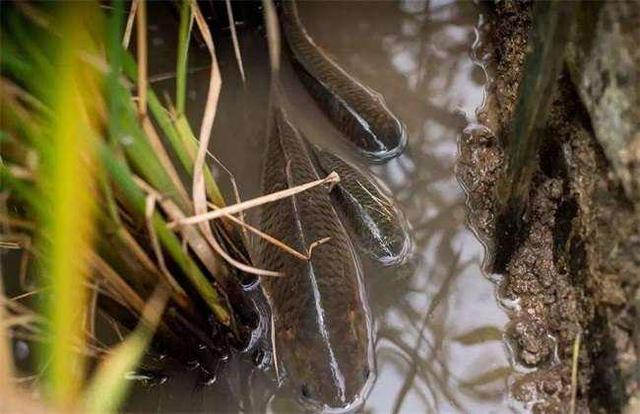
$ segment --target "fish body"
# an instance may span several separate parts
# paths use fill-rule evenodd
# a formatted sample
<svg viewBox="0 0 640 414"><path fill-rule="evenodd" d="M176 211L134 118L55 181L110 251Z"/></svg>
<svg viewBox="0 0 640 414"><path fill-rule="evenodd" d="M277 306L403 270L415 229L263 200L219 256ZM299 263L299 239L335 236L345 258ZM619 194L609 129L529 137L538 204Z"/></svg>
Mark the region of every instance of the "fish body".
<svg viewBox="0 0 640 414"><path fill-rule="evenodd" d="M405 147L407 139L405 127L389 110L382 96L366 87L332 60L313 40L308 34L299 17L295 1L283 1L282 6L282 21L285 37L292 54L297 72L307 88L338 129L367 157L372 161L382 162L401 154Z"/></svg>
<svg viewBox="0 0 640 414"><path fill-rule="evenodd" d="M309 261L305 261L285 253L271 244L262 243L258 259L260 267L283 272L284 277L265 277L260 281L272 307L273 322L274 350L277 369L282 369L286 380L304 403L315 409L326 410L353 409L361 404L373 380L374 374L371 323L363 287L361 266L345 231L332 204L326 188L316 187L309 190L264 206L261 219L262 230L301 252L308 251L314 241L329 237L329 241L314 247ZM281 110L276 110L269 134L263 178L263 192L270 193L319 179L318 175L300 135Z"/></svg>
<svg viewBox="0 0 640 414"><path fill-rule="evenodd" d="M344 214L352 231L351 233L356 239L356 245L369 257L385 265L396 265L404 262L411 252L413 244L410 235L408 224L404 216L392 200L383 190L383 185L357 167L334 154L316 146L312 146L314 154L321 169L327 174L332 171L337 172L341 179L332 190L331 195Z"/></svg>

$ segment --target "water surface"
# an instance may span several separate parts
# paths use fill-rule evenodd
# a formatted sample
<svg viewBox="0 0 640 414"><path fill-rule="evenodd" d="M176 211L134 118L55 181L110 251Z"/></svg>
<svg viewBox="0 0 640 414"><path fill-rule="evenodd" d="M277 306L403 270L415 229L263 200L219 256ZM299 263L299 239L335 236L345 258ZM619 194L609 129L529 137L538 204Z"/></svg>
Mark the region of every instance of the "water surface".
<svg viewBox="0 0 640 414"><path fill-rule="evenodd" d="M332 54L341 65L367 85L383 94L391 110L407 125L408 145L404 155L371 170L387 184L412 226L416 253L404 266L384 268L363 259L368 296L375 324L377 379L363 411L368 413L465 412L502 412L510 410L507 395L509 365L500 332L508 319L495 300L495 287L481 272L483 248L465 224L464 194L454 175L458 138L466 124L475 120L475 111L483 102L484 72L469 58L479 18L477 7L469 2L412 1L394 2L301 2L300 15L316 42ZM260 195L260 174L264 149L269 73L264 34L255 28L238 27L247 80L243 86L237 69L229 35L215 38L224 83L213 133L211 149L234 175L244 199ZM286 394L276 393L273 381L240 357L221 362L219 370L207 386L198 371L170 375L168 382L150 389L138 387L129 408L134 411L265 412L299 411ZM349 156L349 149L284 61L281 79L297 123L306 135ZM148 34L153 45L150 64L159 73L173 71L175 39L167 37L176 32L158 24ZM208 69L191 74L188 86L190 117L198 126L208 83ZM190 64L195 68L208 65L206 50L195 43ZM173 90L172 79L154 83L159 92Z"/></svg>

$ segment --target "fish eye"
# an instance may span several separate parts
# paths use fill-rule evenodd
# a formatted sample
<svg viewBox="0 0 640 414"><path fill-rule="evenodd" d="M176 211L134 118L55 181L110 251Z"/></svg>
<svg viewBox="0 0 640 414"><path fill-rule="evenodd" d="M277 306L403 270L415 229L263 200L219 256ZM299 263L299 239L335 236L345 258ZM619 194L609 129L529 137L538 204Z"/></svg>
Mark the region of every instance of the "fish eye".
<svg viewBox="0 0 640 414"><path fill-rule="evenodd" d="M367 367L365 367L363 371L363 377L364 381L367 381L369 379L371 372L369 368Z"/></svg>
<svg viewBox="0 0 640 414"><path fill-rule="evenodd" d="M312 394L310 388L307 384L303 384L301 387L300 391L302 396L307 399L311 399L312 398Z"/></svg>

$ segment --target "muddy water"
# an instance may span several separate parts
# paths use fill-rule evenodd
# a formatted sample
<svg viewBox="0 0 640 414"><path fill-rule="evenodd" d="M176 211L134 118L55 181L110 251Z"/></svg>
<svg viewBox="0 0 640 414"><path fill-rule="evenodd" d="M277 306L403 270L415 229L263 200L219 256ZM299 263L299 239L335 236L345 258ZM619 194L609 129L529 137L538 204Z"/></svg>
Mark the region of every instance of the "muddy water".
<svg viewBox="0 0 640 414"><path fill-rule="evenodd" d="M405 266L381 268L363 258L367 291L375 326L377 379L363 410L368 413L415 412L503 412L509 410L507 387L511 370L500 335L507 318L495 301L495 286L481 272L483 248L465 224L464 194L454 176L458 137L467 123L474 122L476 109L483 103L484 72L471 61L470 54L480 16L474 5L468 2L384 2L303 2L299 12L310 34L348 70L363 82L384 95L389 106L406 125L409 139L406 153L386 164L369 168L387 184L411 224L416 252ZM223 81L223 88L210 147L235 177L243 199L259 195L269 82L268 59L262 31L254 28L239 26L240 43L247 81L243 86L227 32L216 38ZM262 373L241 357L221 362L217 374L203 377L199 370L171 374L161 386L137 388L128 408L134 411L257 412L295 412L299 410L286 393L278 392L269 372ZM306 135L349 157L351 152L302 86L285 59L281 75L287 99L295 121ZM150 63L157 74L173 71L172 32L163 23L153 26L149 38L154 46ZM207 69L191 74L188 86L190 117L198 126L209 76ZM191 66L196 68L208 65L207 51L195 39ZM171 79L154 82L159 92L174 90ZM226 174L220 170L219 179L225 183ZM257 223L255 213L248 218Z"/></svg>

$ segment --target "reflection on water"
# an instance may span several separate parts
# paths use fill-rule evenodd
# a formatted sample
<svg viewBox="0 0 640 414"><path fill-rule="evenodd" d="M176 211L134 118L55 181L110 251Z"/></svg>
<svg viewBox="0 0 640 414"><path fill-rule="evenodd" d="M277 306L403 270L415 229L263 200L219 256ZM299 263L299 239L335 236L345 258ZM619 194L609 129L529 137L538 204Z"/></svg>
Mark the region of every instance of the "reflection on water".
<svg viewBox="0 0 640 414"><path fill-rule="evenodd" d="M299 12L310 34L348 70L363 82L384 95L388 105L407 126L410 141L404 155L372 170L389 186L412 226L416 247L414 258L401 267L382 268L364 260L366 284L376 327L377 380L363 411L369 413L408 412L492 412L509 410L505 392L510 371L500 333L507 319L496 303L493 284L482 275L480 267L484 249L465 225L464 195L454 176L458 137L467 122L473 122L476 108L482 104L484 76L469 58L479 14L471 2L412 1L386 2L303 2ZM268 62L263 37L252 28L239 32L248 83L242 86L228 37L219 38L217 45L223 78L223 89L212 140L213 149L235 176L244 199L260 194L260 173L264 143L268 80ZM234 359L222 363L213 385L202 386L203 379L192 375L174 375L167 383L152 390L139 389L129 408L133 410L173 411L296 411L296 407L283 394L271 399L274 387L268 376L250 369L246 362ZM302 130L314 139L331 141L338 147L337 133L302 87L290 68L285 65L283 72L285 87ZM192 117L197 123L203 106L207 72L191 75L189 101ZM191 64L195 66L207 64L206 53L194 53ZM156 82L157 89L172 91L172 81ZM150 33L150 38L167 36L161 29ZM155 59L161 61L163 52L159 40Z"/></svg>

